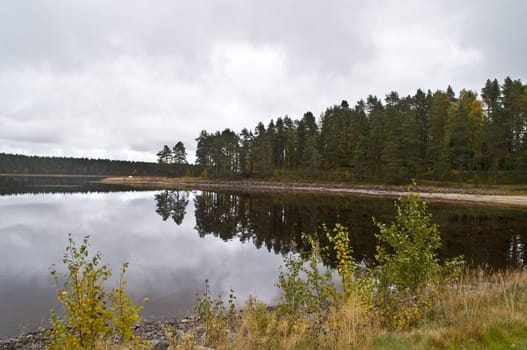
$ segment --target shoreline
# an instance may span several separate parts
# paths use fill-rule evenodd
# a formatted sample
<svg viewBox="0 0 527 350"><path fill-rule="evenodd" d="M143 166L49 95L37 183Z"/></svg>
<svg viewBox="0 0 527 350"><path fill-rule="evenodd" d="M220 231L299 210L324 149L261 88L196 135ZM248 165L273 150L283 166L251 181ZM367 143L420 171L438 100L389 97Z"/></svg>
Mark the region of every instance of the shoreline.
<svg viewBox="0 0 527 350"><path fill-rule="evenodd" d="M164 327L170 327L174 333L180 336L185 333L192 332L199 338L203 337L205 331L202 322L194 315L186 317L172 319L161 321L154 321L144 320L135 326L133 330L134 334L139 335L143 339L151 342L150 349L166 349L170 343ZM50 340L47 330L40 330L29 332L16 336L5 339L0 339L0 350L37 349L46 349ZM118 339L116 338L116 344Z"/></svg>
<svg viewBox="0 0 527 350"><path fill-rule="evenodd" d="M214 181L210 180L186 178L147 178L109 177L99 181L102 183L124 185L133 188L147 188L173 190L220 190L237 191L251 193L283 193L314 194L334 196L358 196L382 198L399 198L410 194L405 186L371 185L361 184L325 183L264 181L260 180L220 180ZM451 203L470 204L498 207L527 207L527 195L521 194L507 194L504 190L497 188L462 188L427 186L419 186L415 187L422 197L430 201Z"/></svg>

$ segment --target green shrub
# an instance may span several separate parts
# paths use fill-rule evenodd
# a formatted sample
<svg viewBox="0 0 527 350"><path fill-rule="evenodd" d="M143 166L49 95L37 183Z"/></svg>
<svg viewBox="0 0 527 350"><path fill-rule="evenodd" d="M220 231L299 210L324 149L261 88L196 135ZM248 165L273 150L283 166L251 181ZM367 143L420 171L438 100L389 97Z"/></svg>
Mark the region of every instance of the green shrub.
<svg viewBox="0 0 527 350"><path fill-rule="evenodd" d="M305 235L302 237L310 242L311 248L309 260L306 263L299 254L289 253L285 259L285 265L281 270L279 274L277 286L281 289L279 308L283 313L293 318L297 318L303 312L316 313L329 308L333 303L337 294L336 289L333 283L330 269L322 267L321 251L318 242L309 236Z"/></svg>
<svg viewBox="0 0 527 350"><path fill-rule="evenodd" d="M332 249L335 251L337 262L337 270L343 285L343 292L344 296L356 295L360 295L367 299L371 296L372 282L371 273L367 266L359 266L352 256L353 251L351 245L349 229L340 224L337 223L330 233L326 230L327 238L332 245Z"/></svg>
<svg viewBox="0 0 527 350"><path fill-rule="evenodd" d="M387 318L394 322L397 327L405 328L418 322L431 308L431 302L442 282L452 278L459 272L460 258L441 263L436 252L441 246L441 241L438 226L432 223L432 217L427 208L427 203L421 200L419 193L415 192L415 184L409 187L410 194L405 198L399 199L395 204L397 214L394 221L388 226L373 218L374 224L378 227L379 233L375 235L379 242L376 257L378 264L373 270L380 307Z"/></svg>
<svg viewBox="0 0 527 350"><path fill-rule="evenodd" d="M50 349L93 349L109 342L110 338L115 335L129 348L142 348L146 343L132 333L132 326L141 319L138 313L143 306L135 306L125 292L126 282L123 277L129 264L123 263L118 286L111 291L106 290L105 283L111 275L111 271L107 265L101 265L102 254L98 252L90 258L88 249L89 245L88 240L90 236L85 236L79 248L69 234L69 242L62 261L68 269L63 284L57 288L57 296L63 307L64 316L60 316L52 311L50 322L52 327L50 331L51 339ZM53 265L49 271L58 285L60 279Z"/></svg>

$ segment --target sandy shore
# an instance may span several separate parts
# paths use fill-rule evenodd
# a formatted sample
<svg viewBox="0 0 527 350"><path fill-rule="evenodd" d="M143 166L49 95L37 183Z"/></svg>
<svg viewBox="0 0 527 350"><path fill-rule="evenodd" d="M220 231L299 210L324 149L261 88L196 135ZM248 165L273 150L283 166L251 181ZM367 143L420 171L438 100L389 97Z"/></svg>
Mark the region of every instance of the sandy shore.
<svg viewBox="0 0 527 350"><path fill-rule="evenodd" d="M224 190L250 192L282 193L286 192L297 193L312 193L316 194L378 197L397 198L406 196L408 192L405 187L373 185L365 185L321 183L310 183L263 181L212 181L200 179L131 178L123 177L105 178L102 183L126 185L137 188L174 189L201 190ZM519 194L506 194L498 189L468 188L421 187L416 187L422 197L432 201L464 203L492 206L504 206L527 207L527 195Z"/></svg>

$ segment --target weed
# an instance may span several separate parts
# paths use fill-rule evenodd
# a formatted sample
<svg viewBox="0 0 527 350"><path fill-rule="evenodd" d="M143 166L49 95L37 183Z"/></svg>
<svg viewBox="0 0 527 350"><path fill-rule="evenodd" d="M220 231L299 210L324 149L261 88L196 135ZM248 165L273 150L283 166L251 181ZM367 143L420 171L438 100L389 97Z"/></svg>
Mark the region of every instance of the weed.
<svg viewBox="0 0 527 350"><path fill-rule="evenodd" d="M184 333L179 336L174 331L169 325L164 325L163 329L164 329L166 335L169 342L168 350L192 350L196 348L197 344L197 340L195 336L192 332Z"/></svg>
<svg viewBox="0 0 527 350"><path fill-rule="evenodd" d="M194 310L199 319L203 321L205 325L205 344L214 346L225 340L229 332L229 324L235 315L235 304L236 296L231 288L228 299L228 310L223 300L219 296L216 300L212 296L208 280L205 280L205 290L202 294L196 293L196 302L194 306Z"/></svg>

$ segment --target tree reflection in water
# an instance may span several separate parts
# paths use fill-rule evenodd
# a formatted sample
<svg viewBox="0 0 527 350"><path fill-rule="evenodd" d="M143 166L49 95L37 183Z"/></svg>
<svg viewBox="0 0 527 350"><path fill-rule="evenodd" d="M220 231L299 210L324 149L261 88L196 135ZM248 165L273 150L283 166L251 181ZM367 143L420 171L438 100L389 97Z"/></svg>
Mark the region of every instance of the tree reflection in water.
<svg viewBox="0 0 527 350"><path fill-rule="evenodd" d="M258 248L264 248L277 254L285 254L291 251L309 253L310 247L302 239L302 233L312 234L316 233L321 247L326 247L329 243L322 229L323 224L330 229L338 223L350 228L350 237L354 258L358 261L368 263L374 261L376 241L374 236L376 230L372 222L372 216L385 223L391 222L395 216L394 200L363 197L345 197L286 193L280 194L198 191L192 195L195 214L195 231L202 237L212 235L226 241L237 239L243 242L251 242ZM501 209L485 207L432 203L430 209L433 215L433 221L439 225L443 244L440 256L446 258L463 255L469 265L487 268L502 268L524 265L526 252L524 246L527 239L527 211L520 209ZM164 191L156 194L157 211L165 221L171 216L178 225L182 222L190 196L190 192L180 191ZM324 257L326 265L335 265L334 255L329 254Z"/></svg>
<svg viewBox="0 0 527 350"><path fill-rule="evenodd" d="M189 202L189 193L186 191L182 191L166 190L155 195L155 199L157 203L157 207L156 212L162 217L164 221L171 217L178 226L183 222L184 217L186 213L186 208Z"/></svg>
<svg viewBox="0 0 527 350"><path fill-rule="evenodd" d="M321 227L325 224L329 229L339 222L354 228L351 232L355 254L355 258L359 261L372 258L376 246L373 239L373 224L369 215L372 211L372 201L359 199L354 201L346 200L339 200L335 197L286 195L250 194L245 193L211 192L204 191L194 197L196 224L195 228L201 237L211 234L226 241L236 238L243 242L252 242L258 248L264 247L269 251L279 254L285 254L291 251L309 252L310 248L302 238L302 233L313 234L318 233L317 237L320 241L321 246L326 246L328 241ZM384 201L385 213L389 214L393 205L391 201ZM333 257L328 254L326 263L332 264Z"/></svg>

